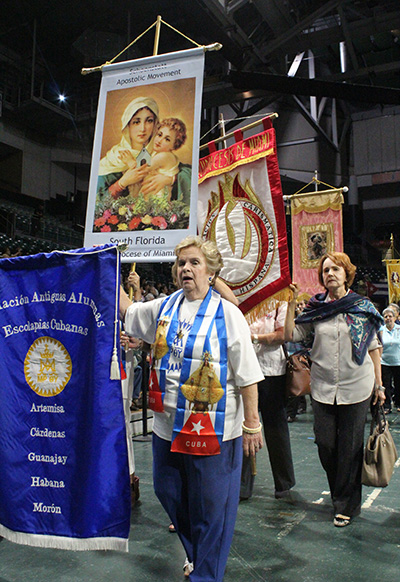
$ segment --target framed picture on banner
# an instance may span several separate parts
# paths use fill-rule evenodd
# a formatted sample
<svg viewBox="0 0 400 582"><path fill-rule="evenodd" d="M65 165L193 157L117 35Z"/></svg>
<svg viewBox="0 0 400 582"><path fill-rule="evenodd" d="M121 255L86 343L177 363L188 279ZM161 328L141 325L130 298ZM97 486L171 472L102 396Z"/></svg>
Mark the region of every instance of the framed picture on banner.
<svg viewBox="0 0 400 582"><path fill-rule="evenodd" d="M323 223L321 224L313 224L300 226L300 240L301 268L310 269L317 268L320 260L325 253L334 251L335 247L334 230L333 223Z"/></svg>

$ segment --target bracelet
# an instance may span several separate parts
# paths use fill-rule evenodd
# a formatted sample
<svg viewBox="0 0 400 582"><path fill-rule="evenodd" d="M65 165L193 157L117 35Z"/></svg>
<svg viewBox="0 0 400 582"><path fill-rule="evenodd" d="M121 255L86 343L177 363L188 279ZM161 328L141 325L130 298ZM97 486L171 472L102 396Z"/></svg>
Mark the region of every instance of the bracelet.
<svg viewBox="0 0 400 582"><path fill-rule="evenodd" d="M242 426L243 432L249 434L256 434L262 431L262 426L261 421L258 427L253 429L245 426L244 422L243 421Z"/></svg>
<svg viewBox="0 0 400 582"><path fill-rule="evenodd" d="M375 388L379 391L385 392L385 387L381 386L376 386Z"/></svg>

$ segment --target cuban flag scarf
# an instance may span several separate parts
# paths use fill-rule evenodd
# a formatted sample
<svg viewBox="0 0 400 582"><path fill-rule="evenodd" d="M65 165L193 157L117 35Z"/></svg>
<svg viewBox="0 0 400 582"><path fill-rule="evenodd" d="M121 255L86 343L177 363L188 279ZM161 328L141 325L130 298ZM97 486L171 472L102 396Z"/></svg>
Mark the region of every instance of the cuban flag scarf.
<svg viewBox="0 0 400 582"><path fill-rule="evenodd" d="M193 325L188 327L184 348L179 383L179 390L172 439L171 451L199 455L214 455L220 453L220 447L223 437L225 418L227 367L227 337L223 305L219 293L210 288L194 318ZM180 308L184 299L181 289L165 300L161 307L158 318L156 338L153 348L153 357L151 369L149 398L152 409L158 412L162 412L167 379L167 371L170 367L172 350L182 328L179 319Z"/></svg>

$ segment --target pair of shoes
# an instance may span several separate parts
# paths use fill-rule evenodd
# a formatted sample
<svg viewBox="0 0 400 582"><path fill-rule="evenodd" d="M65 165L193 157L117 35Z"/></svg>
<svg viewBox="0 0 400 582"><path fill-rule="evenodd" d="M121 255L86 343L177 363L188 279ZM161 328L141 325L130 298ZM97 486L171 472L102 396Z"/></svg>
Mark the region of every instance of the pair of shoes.
<svg viewBox="0 0 400 582"><path fill-rule="evenodd" d="M335 515L333 522L336 527L344 527L350 524L351 522L351 517L340 514L336 514L338 515Z"/></svg>
<svg viewBox="0 0 400 582"><path fill-rule="evenodd" d="M139 477L134 475L131 484L131 504L132 508L134 507L135 503L139 500L140 496L139 483Z"/></svg>
<svg viewBox="0 0 400 582"><path fill-rule="evenodd" d="M176 529L173 523L170 523L168 527L168 531L171 533L176 533Z"/></svg>
<svg viewBox="0 0 400 582"><path fill-rule="evenodd" d="M287 418L287 422L289 423L293 423L295 421L295 417L292 417L288 416Z"/></svg>
<svg viewBox="0 0 400 582"><path fill-rule="evenodd" d="M289 497L291 494L291 489L281 491L275 490L275 494L274 492L275 499L283 499Z"/></svg>
<svg viewBox="0 0 400 582"><path fill-rule="evenodd" d="M189 578L190 574L194 569L193 562L189 562L189 560L186 556L183 568L185 578Z"/></svg>
<svg viewBox="0 0 400 582"><path fill-rule="evenodd" d="M298 408L297 414L302 414L306 413L306 409L304 408Z"/></svg>

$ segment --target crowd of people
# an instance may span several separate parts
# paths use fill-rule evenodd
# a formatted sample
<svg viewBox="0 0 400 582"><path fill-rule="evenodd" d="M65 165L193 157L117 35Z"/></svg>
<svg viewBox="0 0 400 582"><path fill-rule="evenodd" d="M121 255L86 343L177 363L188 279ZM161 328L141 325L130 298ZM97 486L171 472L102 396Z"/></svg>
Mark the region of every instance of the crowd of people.
<svg viewBox="0 0 400 582"><path fill-rule="evenodd" d="M22 254L21 248L18 246L13 247L12 250L9 246L5 246L0 252L0 258L11 258L19 256L23 255Z"/></svg>
<svg viewBox="0 0 400 582"><path fill-rule="evenodd" d="M215 245L198 237L189 237L177 246L172 283L141 281L137 273L131 272L125 282L125 289L134 288L134 301L121 289L120 309L126 335L143 340L151 351L149 362L149 404L154 414L153 437L154 489L171 521L170 530L177 532L186 551L185 574L191 581L222 580L232 538L239 501L249 499L253 493L255 456L263 445L263 432L273 476L275 498L281 499L291 495L295 478L288 425L306 405L305 400L287 401L285 392L286 360L283 345L288 350L307 349L312 362L310 404L319 459L326 474L333 506L333 524L337 527L348 526L361 511L361 475L366 417L371 407L383 403L388 414L394 407L400 412L400 326L398 305L390 304L381 314L369 299L350 290L357 269L345 253L334 252L323 255L318 268L319 282L324 291L305 301L295 281L290 286L292 299L248 325L238 307L238 300L218 276L222 263Z"/></svg>

